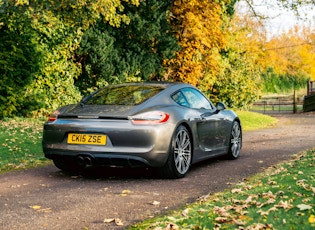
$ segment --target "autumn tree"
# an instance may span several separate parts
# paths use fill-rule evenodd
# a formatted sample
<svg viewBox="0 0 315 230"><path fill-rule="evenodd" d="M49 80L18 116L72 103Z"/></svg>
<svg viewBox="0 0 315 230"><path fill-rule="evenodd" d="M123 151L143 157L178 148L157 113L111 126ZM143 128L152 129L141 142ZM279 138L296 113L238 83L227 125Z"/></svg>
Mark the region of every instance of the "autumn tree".
<svg viewBox="0 0 315 230"><path fill-rule="evenodd" d="M231 2L203 1L174 1L173 7L171 11L172 15L171 23L177 34L177 38L182 49L176 53L176 57L165 62L168 69L168 74L165 78L180 81L187 82L197 86L215 102L219 101L223 101L230 107L245 107L252 103L259 95L259 82L260 84L259 70L256 66L257 60L261 52L255 53L260 50L255 48L258 43L255 37L250 38L251 33L246 26L242 25L240 20L233 24L230 20L234 13L229 7L234 6L235 1Z"/></svg>
<svg viewBox="0 0 315 230"><path fill-rule="evenodd" d="M209 94L213 101L223 101L230 107L247 108L260 96L261 90L261 80L260 73L262 69L261 60L265 59L263 51L265 37L263 31L259 29L256 21L254 21L249 17L234 14L232 20L228 22L227 42L224 49L221 51L220 62L219 61L220 70L217 75L217 79L211 89Z"/></svg>
<svg viewBox="0 0 315 230"><path fill-rule="evenodd" d="M314 71L314 45L312 37L312 33L310 29L299 27L297 26L289 31L284 32L275 36L266 37L262 48L264 52L263 58L258 63L261 67L261 75L263 82L263 92L270 92L274 93L286 91L292 91L293 88L305 87L307 79L312 78ZM258 4L264 4L270 8L276 7L295 12L296 17L301 19L305 16L301 13L303 8L315 6L314 1L304 0L306 1L275 1L271 4L270 2L262 0ZM262 13L257 11L256 8L257 1L247 0L242 0L241 3L247 3L250 16L259 23L258 27L263 29L269 19L268 15Z"/></svg>
<svg viewBox="0 0 315 230"><path fill-rule="evenodd" d="M280 74L299 75L308 75L310 78L314 71L314 54L315 46L312 44L311 31L302 28L296 27L287 33L277 37L273 37L271 40L266 43L266 55L269 57L267 61L268 67L273 67L276 73Z"/></svg>
<svg viewBox="0 0 315 230"><path fill-rule="evenodd" d="M223 18L222 18L224 3L221 4L215 1L201 0L175 0L171 9L171 15L170 22L175 31L178 42L182 49L176 53L176 57L170 60L165 60L165 66L168 67L168 72L165 78L168 80L172 80L186 82L194 85L198 85L204 79L206 74L214 76L218 69L218 64L216 58L219 54L220 50L224 45L226 43L223 30ZM208 81L211 85L211 80Z"/></svg>
<svg viewBox="0 0 315 230"><path fill-rule="evenodd" d="M265 71L263 71L263 76L265 83L265 91L273 92L286 91L294 89L305 88L307 80L312 78L315 70L315 48L311 41L311 37L310 30L303 29L296 27L295 29L291 30L286 34L282 34L281 36L273 38L269 41L266 44L265 56L267 57Z"/></svg>

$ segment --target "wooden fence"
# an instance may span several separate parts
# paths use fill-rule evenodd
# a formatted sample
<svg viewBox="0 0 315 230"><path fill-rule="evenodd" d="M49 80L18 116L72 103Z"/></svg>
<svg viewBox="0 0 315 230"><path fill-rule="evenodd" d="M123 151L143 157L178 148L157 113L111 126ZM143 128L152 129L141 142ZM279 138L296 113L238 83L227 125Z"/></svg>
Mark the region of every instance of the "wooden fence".
<svg viewBox="0 0 315 230"><path fill-rule="evenodd" d="M303 109L305 112L314 111L315 111L315 81L309 81L308 83L307 92L307 96L305 96L303 105Z"/></svg>
<svg viewBox="0 0 315 230"><path fill-rule="evenodd" d="M251 111L269 114L276 113L291 113L304 112L315 111L315 81L309 81L307 87L307 95L303 97L298 97L294 94L290 96L284 96L264 97L254 103L255 104L251 107Z"/></svg>
<svg viewBox="0 0 315 230"><path fill-rule="evenodd" d="M292 113L303 112L303 98L298 98L294 95L290 96L282 96L268 97L264 97L254 103L250 110L253 111L267 114L284 113Z"/></svg>

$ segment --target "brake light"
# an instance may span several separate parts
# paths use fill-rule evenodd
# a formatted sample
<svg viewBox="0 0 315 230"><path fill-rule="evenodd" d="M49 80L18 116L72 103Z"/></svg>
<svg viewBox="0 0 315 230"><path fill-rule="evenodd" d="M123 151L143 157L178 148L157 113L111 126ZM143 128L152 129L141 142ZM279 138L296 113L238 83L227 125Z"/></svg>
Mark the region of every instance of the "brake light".
<svg viewBox="0 0 315 230"><path fill-rule="evenodd" d="M131 120L133 124L141 125L142 124L161 124L167 122L170 116L169 114L164 112L159 111L156 111L152 112L148 112L140 114L133 116L130 117L130 121Z"/></svg>
<svg viewBox="0 0 315 230"><path fill-rule="evenodd" d="M48 122L53 122L57 120L58 116L60 113L57 109L55 112L54 110L54 113L50 115L49 120L48 118Z"/></svg>

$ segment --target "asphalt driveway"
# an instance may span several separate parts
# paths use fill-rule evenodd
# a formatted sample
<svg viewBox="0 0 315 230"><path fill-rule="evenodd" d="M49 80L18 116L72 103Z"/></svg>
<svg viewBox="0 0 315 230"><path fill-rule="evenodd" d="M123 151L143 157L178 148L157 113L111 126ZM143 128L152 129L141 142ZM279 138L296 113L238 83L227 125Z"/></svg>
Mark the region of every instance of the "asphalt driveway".
<svg viewBox="0 0 315 230"><path fill-rule="evenodd" d="M83 176L64 174L51 164L47 166L0 175L0 229L6 230L21 229L70 229L87 229L91 230L100 229L124 229L129 225L160 213L165 214L169 211L183 206L194 201L200 196L221 191L279 162L289 159L296 153L315 147L315 113L278 115L279 122L276 127L255 131L245 132L243 136L243 147L239 160L231 161L217 158L193 166L185 178L177 180L164 180L157 178L151 171L144 169L129 170L117 169L112 169L104 171L94 170ZM113 222L107 223L103 220L114 219L121 221L122 226L118 226Z"/></svg>

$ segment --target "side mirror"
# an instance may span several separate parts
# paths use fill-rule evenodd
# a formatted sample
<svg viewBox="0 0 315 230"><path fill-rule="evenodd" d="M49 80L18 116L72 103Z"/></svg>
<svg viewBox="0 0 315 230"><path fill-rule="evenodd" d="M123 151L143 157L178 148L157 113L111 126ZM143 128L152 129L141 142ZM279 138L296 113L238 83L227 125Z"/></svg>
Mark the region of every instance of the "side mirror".
<svg viewBox="0 0 315 230"><path fill-rule="evenodd" d="M225 110L226 109L226 105L222 102L218 102L216 105L216 107L218 111Z"/></svg>

